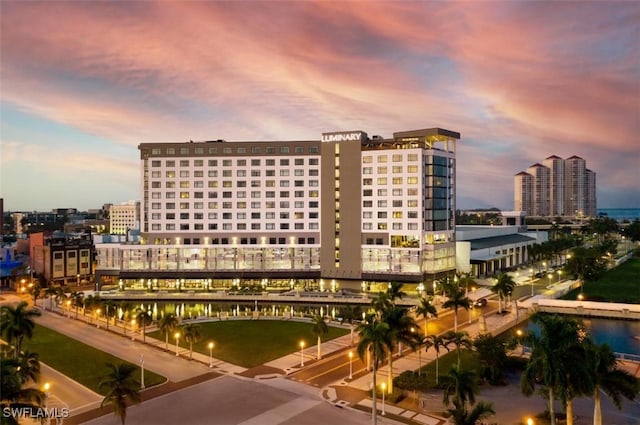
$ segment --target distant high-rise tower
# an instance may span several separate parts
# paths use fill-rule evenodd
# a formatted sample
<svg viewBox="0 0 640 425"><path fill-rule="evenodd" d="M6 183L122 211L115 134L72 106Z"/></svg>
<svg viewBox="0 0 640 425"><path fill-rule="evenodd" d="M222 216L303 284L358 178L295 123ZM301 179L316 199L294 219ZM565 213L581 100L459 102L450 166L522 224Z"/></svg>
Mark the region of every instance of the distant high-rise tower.
<svg viewBox="0 0 640 425"><path fill-rule="evenodd" d="M545 217L568 216L592 217L596 215L596 180L595 173L586 168L586 161L578 156L573 156L566 159L553 155L546 158L542 164L537 163L528 168L526 172L520 172L514 176L514 209L524 211L529 215Z"/></svg>

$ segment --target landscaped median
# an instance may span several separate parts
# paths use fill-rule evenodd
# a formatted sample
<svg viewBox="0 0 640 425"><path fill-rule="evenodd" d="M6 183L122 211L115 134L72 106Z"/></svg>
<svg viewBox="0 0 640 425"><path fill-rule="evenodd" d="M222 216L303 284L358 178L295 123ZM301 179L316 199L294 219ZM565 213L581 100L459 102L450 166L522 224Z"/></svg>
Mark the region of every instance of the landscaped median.
<svg viewBox="0 0 640 425"><path fill-rule="evenodd" d="M25 348L31 352L38 352L41 361L56 370L95 392L105 396L109 389L99 387L100 382L108 372L106 363L130 363L59 333L39 324L33 331L33 338L25 343ZM166 378L145 369L144 375L145 386L150 387L165 382ZM137 369L136 376L140 377L140 365L134 365Z"/></svg>
<svg viewBox="0 0 640 425"><path fill-rule="evenodd" d="M212 352L213 357L242 367L251 368L292 353L300 349L300 342L304 340L305 348L317 344L317 338L312 331L312 324L306 322L271 320L231 320L227 321L204 322L198 323L200 338L193 345L193 351L209 356L209 343L213 341L214 345ZM321 336L323 341L330 340L349 333L348 329L328 326L328 332ZM160 331L155 331L148 335L161 341L165 341L165 337ZM186 341L183 334L178 339L180 347L189 349L189 345ZM174 331L169 337L169 351L175 346ZM176 332L184 333L182 325Z"/></svg>

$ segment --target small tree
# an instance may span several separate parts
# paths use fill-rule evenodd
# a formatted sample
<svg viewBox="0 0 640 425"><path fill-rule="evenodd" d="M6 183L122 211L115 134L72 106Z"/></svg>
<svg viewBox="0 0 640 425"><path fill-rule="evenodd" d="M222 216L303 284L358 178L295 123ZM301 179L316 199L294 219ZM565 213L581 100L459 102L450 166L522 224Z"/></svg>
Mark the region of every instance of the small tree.
<svg viewBox="0 0 640 425"><path fill-rule="evenodd" d="M201 338L200 328L199 325L190 323L184 327L184 337L186 342L189 343L190 355L190 361L192 358L193 348L193 344L198 342Z"/></svg>
<svg viewBox="0 0 640 425"><path fill-rule="evenodd" d="M159 330L164 334L165 338L165 351L169 350L168 349L168 343L169 335L173 333L177 328L179 324L178 318L173 314L167 314L162 317L158 323Z"/></svg>
<svg viewBox="0 0 640 425"><path fill-rule="evenodd" d="M136 321L142 326L142 330L143 342L146 342L146 326L151 324L152 322L152 318L150 313L146 311L142 310L139 310L137 315L136 316Z"/></svg>

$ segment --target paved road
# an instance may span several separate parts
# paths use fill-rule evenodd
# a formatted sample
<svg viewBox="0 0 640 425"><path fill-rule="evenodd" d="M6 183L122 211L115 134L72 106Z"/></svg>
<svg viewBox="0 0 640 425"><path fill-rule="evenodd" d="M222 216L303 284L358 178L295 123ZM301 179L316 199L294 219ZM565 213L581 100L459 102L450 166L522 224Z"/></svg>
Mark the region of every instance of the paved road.
<svg viewBox="0 0 640 425"><path fill-rule="evenodd" d="M200 425L271 425L275 424L290 425L327 425L331 424L352 425L369 425L371 421L369 414L349 409L336 407L323 401L316 390L310 391L308 386L278 378L262 381L242 379L228 376L223 376L173 393L150 400L141 405L134 406L127 410L127 423L139 425L173 425L177 424ZM89 422L92 425L115 425L119 423L112 414ZM380 424L392 424L392 421L380 420Z"/></svg>

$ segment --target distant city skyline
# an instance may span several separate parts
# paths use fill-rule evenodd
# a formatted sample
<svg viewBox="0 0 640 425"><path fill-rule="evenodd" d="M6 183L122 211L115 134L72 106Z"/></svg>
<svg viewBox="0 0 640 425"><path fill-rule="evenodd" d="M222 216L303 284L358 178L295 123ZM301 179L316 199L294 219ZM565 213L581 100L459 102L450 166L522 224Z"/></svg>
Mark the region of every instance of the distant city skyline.
<svg viewBox="0 0 640 425"><path fill-rule="evenodd" d="M640 2L483 2L478 4L449 2L298 2L284 4L276 2L4 2L0 3L0 192L6 211L46 211L63 206L83 210L140 198L139 144L145 142L203 140L320 140L322 132L359 130L389 138L395 129L450 128L462 133L457 152L457 208L494 208L513 209L513 177L547 156L582 156L597 175L598 208L640 207L640 82L640 41L637 24L640 20Z"/></svg>

